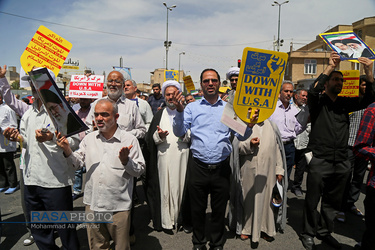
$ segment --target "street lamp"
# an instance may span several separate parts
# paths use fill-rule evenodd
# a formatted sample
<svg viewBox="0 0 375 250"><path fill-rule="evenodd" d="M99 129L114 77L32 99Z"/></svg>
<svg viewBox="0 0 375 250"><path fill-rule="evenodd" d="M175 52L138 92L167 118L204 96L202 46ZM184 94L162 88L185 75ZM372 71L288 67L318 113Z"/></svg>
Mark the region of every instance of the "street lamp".
<svg viewBox="0 0 375 250"><path fill-rule="evenodd" d="M178 74L178 82L180 83L181 82L180 79L180 67L181 55L185 55L185 51L184 51L180 53L179 54L179 59ZM185 92L185 85L183 85L183 92Z"/></svg>
<svg viewBox="0 0 375 250"><path fill-rule="evenodd" d="M275 3L271 5L274 6L278 6L279 8L278 24L278 32L277 47L277 51L279 51L280 47L280 19L281 9L281 5L288 3L290 1L286 1L282 3L281 4L276 1L273 2Z"/></svg>
<svg viewBox="0 0 375 250"><path fill-rule="evenodd" d="M172 11L173 8L176 8L176 5L173 5L169 7L167 5L164 1L163 4L166 8L167 10L167 14L166 31L166 42L165 40L164 45L166 48L166 71L168 68L168 54L169 46L170 48L172 42L168 40L168 13L169 15L168 11Z"/></svg>
<svg viewBox="0 0 375 250"><path fill-rule="evenodd" d="M179 64L178 69L179 79L179 83L180 81L180 67L181 55L185 55L185 51L184 51L180 53L179 54Z"/></svg>

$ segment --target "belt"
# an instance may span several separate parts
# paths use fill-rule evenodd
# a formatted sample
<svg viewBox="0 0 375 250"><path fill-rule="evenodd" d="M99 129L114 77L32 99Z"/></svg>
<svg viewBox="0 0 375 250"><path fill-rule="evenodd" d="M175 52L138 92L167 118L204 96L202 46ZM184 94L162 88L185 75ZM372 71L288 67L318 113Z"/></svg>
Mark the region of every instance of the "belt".
<svg viewBox="0 0 375 250"><path fill-rule="evenodd" d="M214 170L220 168L226 161L225 159L224 161L214 164L208 164L201 161L196 158L193 158L195 163L200 166L208 169L209 170Z"/></svg>
<svg viewBox="0 0 375 250"><path fill-rule="evenodd" d="M293 140L289 140L287 141L283 141L283 143L284 145L289 144L295 142Z"/></svg>

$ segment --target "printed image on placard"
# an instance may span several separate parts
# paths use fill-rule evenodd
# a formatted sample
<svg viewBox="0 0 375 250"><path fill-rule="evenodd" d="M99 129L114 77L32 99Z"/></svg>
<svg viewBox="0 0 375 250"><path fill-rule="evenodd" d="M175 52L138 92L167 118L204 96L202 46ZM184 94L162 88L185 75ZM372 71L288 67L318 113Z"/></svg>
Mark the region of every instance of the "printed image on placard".
<svg viewBox="0 0 375 250"><path fill-rule="evenodd" d="M50 117L56 130L66 137L79 133L88 129L88 128L70 106L57 86L54 80L46 68L39 69L28 72L32 82Z"/></svg>
<svg viewBox="0 0 375 250"><path fill-rule="evenodd" d="M335 32L319 34L319 35L330 48L335 51L339 54L342 60L347 60L357 62L359 57L365 57L371 59L375 59L375 55L371 48L367 46L368 45L352 31L343 31L341 32Z"/></svg>

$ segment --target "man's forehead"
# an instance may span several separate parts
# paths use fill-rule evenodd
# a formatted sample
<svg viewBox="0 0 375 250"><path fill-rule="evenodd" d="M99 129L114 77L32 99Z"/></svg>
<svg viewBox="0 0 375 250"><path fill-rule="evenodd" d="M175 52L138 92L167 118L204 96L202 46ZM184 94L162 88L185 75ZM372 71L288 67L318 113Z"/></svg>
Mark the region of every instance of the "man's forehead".
<svg viewBox="0 0 375 250"><path fill-rule="evenodd" d="M98 102L95 106L95 111L100 110L100 112L109 112L111 111L113 107L111 103L108 101L102 101Z"/></svg>
<svg viewBox="0 0 375 250"><path fill-rule="evenodd" d="M113 77L119 78L123 78L123 76L120 72L116 71L113 71L109 73L108 78L110 77L115 78Z"/></svg>
<svg viewBox="0 0 375 250"><path fill-rule="evenodd" d="M207 70L207 71L203 73L203 78L206 78L204 77L215 75L217 78L217 73L215 71L211 70Z"/></svg>

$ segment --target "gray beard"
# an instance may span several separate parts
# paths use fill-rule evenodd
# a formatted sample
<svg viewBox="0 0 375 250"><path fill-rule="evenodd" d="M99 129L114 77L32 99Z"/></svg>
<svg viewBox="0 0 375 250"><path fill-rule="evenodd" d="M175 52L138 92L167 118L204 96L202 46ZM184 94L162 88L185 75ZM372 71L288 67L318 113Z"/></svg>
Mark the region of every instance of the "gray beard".
<svg viewBox="0 0 375 250"><path fill-rule="evenodd" d="M172 109L172 110L176 108L176 106L172 103L166 102L166 106L171 109Z"/></svg>
<svg viewBox="0 0 375 250"><path fill-rule="evenodd" d="M123 93L119 90L115 92L110 92L109 90L108 95L108 97L112 100L117 101L118 99L122 94Z"/></svg>

